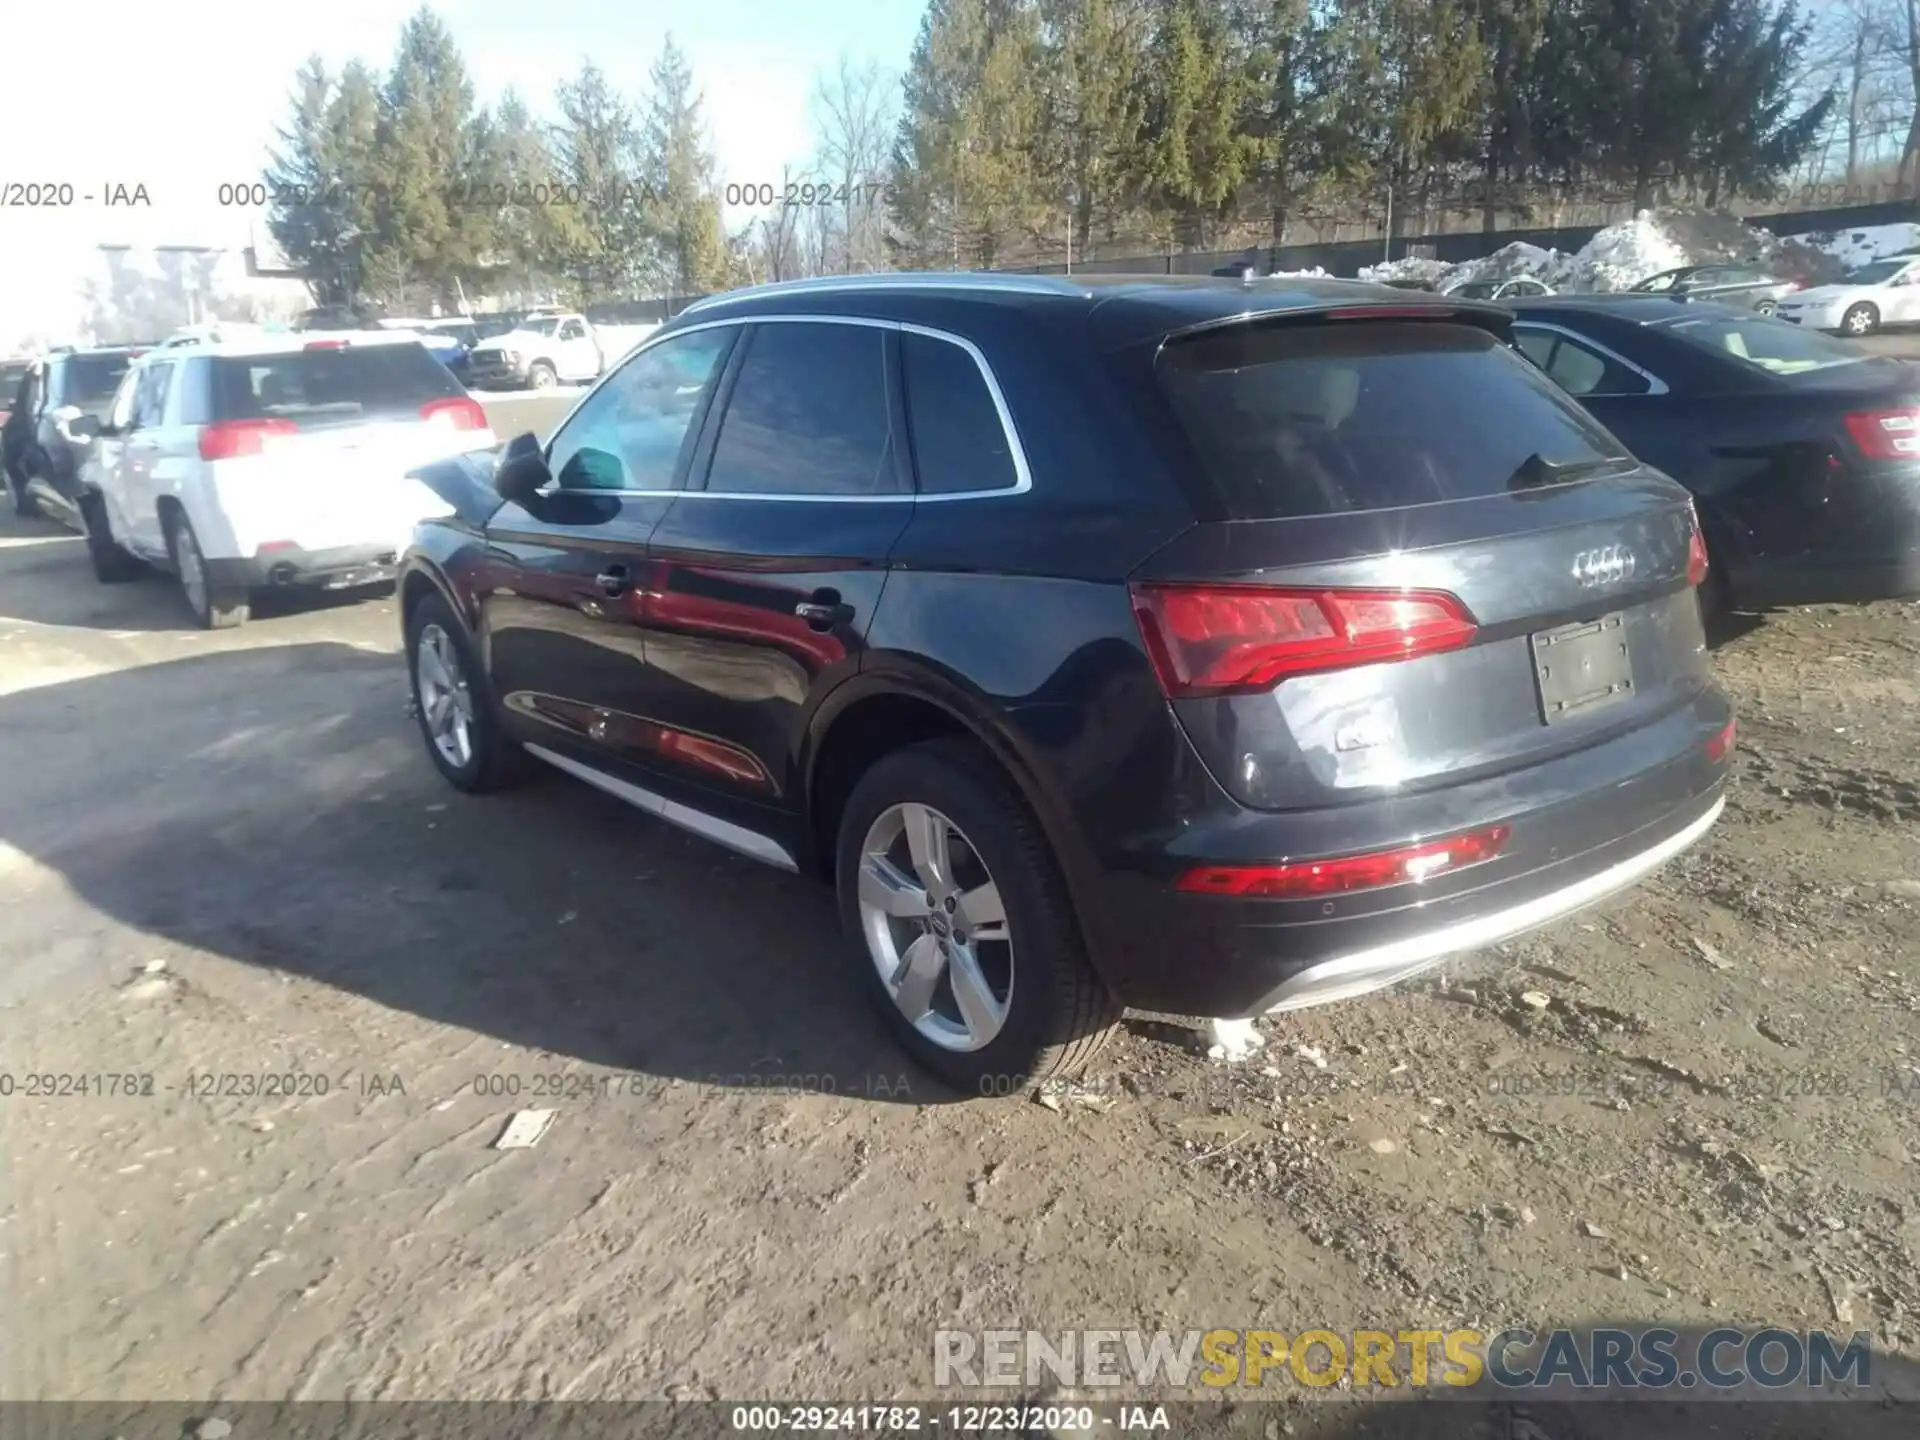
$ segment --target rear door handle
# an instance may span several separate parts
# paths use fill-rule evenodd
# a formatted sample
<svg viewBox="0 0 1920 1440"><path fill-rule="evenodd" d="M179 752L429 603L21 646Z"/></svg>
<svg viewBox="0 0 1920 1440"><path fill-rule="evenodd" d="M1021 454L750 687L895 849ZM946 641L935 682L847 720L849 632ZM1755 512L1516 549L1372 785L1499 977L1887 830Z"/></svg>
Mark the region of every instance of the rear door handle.
<svg viewBox="0 0 1920 1440"><path fill-rule="evenodd" d="M632 581L630 572L627 566L615 563L610 565L595 577L595 582L601 593L610 598L616 598L622 595L631 587Z"/></svg>
<svg viewBox="0 0 1920 1440"><path fill-rule="evenodd" d="M809 600L796 604L794 611L796 616L806 621L811 628L822 632L852 621L856 613L853 606L842 602L837 591L826 589L815 592Z"/></svg>

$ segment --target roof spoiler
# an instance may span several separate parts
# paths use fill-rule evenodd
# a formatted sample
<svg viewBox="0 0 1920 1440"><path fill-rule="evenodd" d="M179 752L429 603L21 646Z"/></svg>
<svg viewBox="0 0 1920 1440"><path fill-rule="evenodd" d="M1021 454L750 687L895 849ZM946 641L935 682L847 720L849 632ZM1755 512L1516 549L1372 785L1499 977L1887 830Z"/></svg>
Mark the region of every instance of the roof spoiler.
<svg viewBox="0 0 1920 1440"><path fill-rule="evenodd" d="M1423 300L1418 292L1401 292L1389 300L1371 301L1339 300L1320 305L1244 311L1173 330L1164 337L1165 341L1183 340L1243 325L1280 325L1290 326L1392 321L1448 322L1471 325L1506 339L1515 316L1511 311L1493 303L1438 296Z"/></svg>

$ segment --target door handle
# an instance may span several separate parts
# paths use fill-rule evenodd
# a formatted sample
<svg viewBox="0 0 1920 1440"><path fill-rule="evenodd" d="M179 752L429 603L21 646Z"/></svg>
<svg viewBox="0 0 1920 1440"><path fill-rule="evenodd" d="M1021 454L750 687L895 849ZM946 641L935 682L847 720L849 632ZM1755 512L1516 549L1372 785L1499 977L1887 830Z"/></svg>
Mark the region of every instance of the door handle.
<svg viewBox="0 0 1920 1440"><path fill-rule="evenodd" d="M838 592L830 588L815 591L810 599L796 604L794 614L808 623L809 627L818 631L828 631L838 625L849 623L855 616L854 607L842 601Z"/></svg>
<svg viewBox="0 0 1920 1440"><path fill-rule="evenodd" d="M610 598L616 598L622 595L631 587L632 581L630 572L627 566L615 563L610 565L595 577L595 582L601 593Z"/></svg>

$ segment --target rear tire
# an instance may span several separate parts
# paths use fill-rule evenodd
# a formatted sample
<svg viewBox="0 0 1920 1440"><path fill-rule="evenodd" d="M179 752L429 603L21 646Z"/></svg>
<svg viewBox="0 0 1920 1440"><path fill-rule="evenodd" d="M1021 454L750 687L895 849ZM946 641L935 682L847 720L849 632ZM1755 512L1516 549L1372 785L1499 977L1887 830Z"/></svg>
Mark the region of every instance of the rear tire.
<svg viewBox="0 0 1920 1440"><path fill-rule="evenodd" d="M1777 312L1777 302L1769 299L1758 302L1755 307L1756 312L1763 317L1773 317Z"/></svg>
<svg viewBox="0 0 1920 1440"><path fill-rule="evenodd" d="M107 584L122 583L138 578L145 568L139 560L114 541L104 500L96 491L81 496L79 507L89 556L97 581Z"/></svg>
<svg viewBox="0 0 1920 1440"><path fill-rule="evenodd" d="M169 552L188 608L202 628L209 630L236 628L246 623L250 617L249 593L245 589L215 588L207 576L205 559L190 521L182 513L175 513L167 523Z"/></svg>
<svg viewBox="0 0 1920 1440"><path fill-rule="evenodd" d="M535 771L538 763L501 727L496 699L465 630L441 595L424 596L407 613L405 628L410 690L414 711L429 758L447 781L462 792L481 794L524 783ZM454 714L464 722L462 738L454 740L452 728L442 723Z"/></svg>
<svg viewBox="0 0 1920 1440"><path fill-rule="evenodd" d="M551 365L544 361L536 361L529 367L528 378L530 387L536 390L543 390L554 387L557 383L557 373Z"/></svg>
<svg viewBox="0 0 1920 1440"><path fill-rule="evenodd" d="M863 985L894 1037L917 1063L965 1095L1021 1094L1039 1082L1079 1074L1113 1035L1122 1008L1089 961L1058 863L1039 823L1004 772L972 741L941 738L883 756L856 784L843 812L836 848L836 881L843 923ZM944 863L928 863L926 837L936 833Z"/></svg>
<svg viewBox="0 0 1920 1440"><path fill-rule="evenodd" d="M1860 302L1848 308L1842 317L1841 330L1844 335L1853 338L1861 338L1875 333L1880 328L1881 318L1877 307L1868 302Z"/></svg>

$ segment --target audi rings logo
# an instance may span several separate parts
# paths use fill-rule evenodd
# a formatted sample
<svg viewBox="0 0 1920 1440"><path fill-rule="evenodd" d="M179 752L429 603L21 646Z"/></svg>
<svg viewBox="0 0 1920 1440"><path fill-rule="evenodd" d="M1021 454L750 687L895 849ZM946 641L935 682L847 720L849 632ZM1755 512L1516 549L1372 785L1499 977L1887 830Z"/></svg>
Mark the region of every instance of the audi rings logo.
<svg viewBox="0 0 1920 1440"><path fill-rule="evenodd" d="M1633 576L1637 562L1632 551L1624 545L1613 545L1578 553L1573 560L1572 575L1583 588L1593 588L1621 583Z"/></svg>

